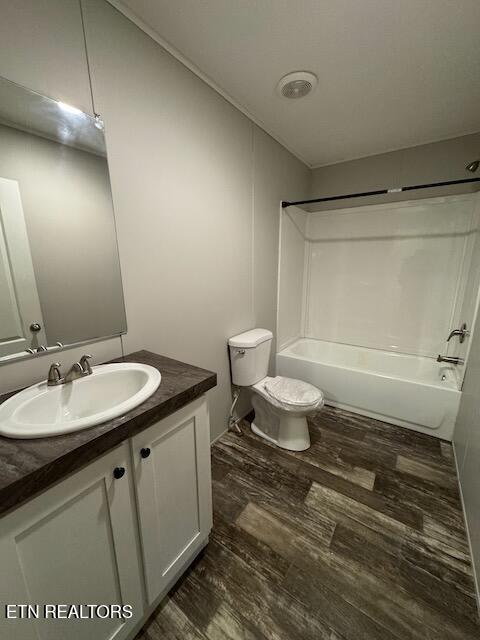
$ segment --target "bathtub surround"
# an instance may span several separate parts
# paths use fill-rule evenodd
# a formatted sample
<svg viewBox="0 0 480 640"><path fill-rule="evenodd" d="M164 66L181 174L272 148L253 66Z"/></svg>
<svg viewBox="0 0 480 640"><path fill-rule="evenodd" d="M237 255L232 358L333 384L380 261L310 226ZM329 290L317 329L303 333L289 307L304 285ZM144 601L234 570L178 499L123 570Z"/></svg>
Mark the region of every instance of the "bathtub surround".
<svg viewBox="0 0 480 640"><path fill-rule="evenodd" d="M300 454L278 450L253 435L246 425L243 437L225 433L214 446L212 460L214 523L210 543L138 636L137 640L160 640L164 638L247 637L252 640L259 638L378 640L474 640L480 634L469 557L450 444L366 418L328 408L311 421L312 448Z"/></svg>
<svg viewBox="0 0 480 640"><path fill-rule="evenodd" d="M478 226L478 195L463 195L337 210L331 213L310 214L307 229L308 244L305 322L305 337L415 355L434 357L444 352L447 337L451 329L464 321L471 327L472 317L460 318L459 313L463 300L459 300L471 265L464 258L471 255L471 249Z"/></svg>
<svg viewBox="0 0 480 640"><path fill-rule="evenodd" d="M301 378L323 389L327 403L451 440L465 367L436 363L438 354L468 359L470 339L461 344L456 336L447 344L449 332L465 323L471 329L477 315L480 287L480 247L478 241L480 210L480 194L475 193L306 213L294 205L281 211L279 278L277 374Z"/></svg>
<svg viewBox="0 0 480 640"><path fill-rule="evenodd" d="M92 74L95 109L104 118L129 334L123 339L126 353L146 347L218 372L220 385L210 393L212 439L225 429L231 398L226 338L251 326L264 326L275 331L279 212L280 200L308 195L310 170L216 93L104 0L83 1L88 57ZM79 3L75 0L50 0L40 4L30 0L5 5L0 26L0 75L89 112L93 112ZM62 357L57 354L17 365L4 365L0 370L0 393L43 379L51 362ZM102 360L121 355L121 342L115 339L113 347ZM10 383L11 366L19 383ZM87 349L97 355L95 344ZM248 403L239 412L248 412Z"/></svg>
<svg viewBox="0 0 480 640"><path fill-rule="evenodd" d="M460 310L458 316L458 321L461 322L460 318L466 318L470 323L471 332L473 332L477 322L480 299L480 226L478 223L478 215L480 212L480 194L476 194L477 201L476 205L477 211L477 226L467 248L471 253L465 255L465 263L469 262L470 266L467 277L462 284L464 290L460 289L458 298ZM466 363L455 368L456 370L459 382L463 382L466 370L466 365L469 360L469 356L473 342L472 338L468 337L462 344L458 339L453 339L449 342L447 351L448 355L462 358ZM460 306L461 299L463 301Z"/></svg>
<svg viewBox="0 0 480 640"><path fill-rule="evenodd" d="M434 357L446 350L446 339L451 329L462 322L472 325L475 310L464 305L466 285L472 270L472 260L480 214L480 197L477 193L388 204L360 206L326 212L304 214L304 225L293 222L299 218L299 210L294 207L282 211L279 307L280 348L299 336L407 354ZM305 290L302 303L293 311L288 303L291 286L287 277L281 278L287 270L291 281L295 278L297 291ZM475 279L471 277L468 299L477 297L471 294ZM302 272L302 243L304 247L304 268ZM303 327L300 310L303 304Z"/></svg>
<svg viewBox="0 0 480 640"><path fill-rule="evenodd" d="M279 264L278 302L277 315L278 337L278 345L279 349L304 335L305 287L306 283L305 274L306 265L305 261L308 255L308 245L306 241L307 232L308 214L300 208L293 206L281 211L281 222Z"/></svg>

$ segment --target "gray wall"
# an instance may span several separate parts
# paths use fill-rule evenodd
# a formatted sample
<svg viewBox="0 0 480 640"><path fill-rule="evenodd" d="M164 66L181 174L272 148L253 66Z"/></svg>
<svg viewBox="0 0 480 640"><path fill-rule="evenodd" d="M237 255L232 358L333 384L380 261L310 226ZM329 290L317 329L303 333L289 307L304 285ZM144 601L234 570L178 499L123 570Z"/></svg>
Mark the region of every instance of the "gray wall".
<svg viewBox="0 0 480 640"><path fill-rule="evenodd" d="M96 109L105 119L129 330L124 342L127 352L144 347L215 370L219 376L218 386L211 394L212 437L223 432L231 398L226 341L229 336L254 326L258 322L275 331L276 283L279 204L283 193L307 193L310 172L269 137L108 4L94 0L85 0L84 7Z"/></svg>
<svg viewBox="0 0 480 640"><path fill-rule="evenodd" d="M125 329L125 318L108 169L105 158L6 126L0 125L0 177L18 181L19 185L44 323L49 346L59 341L66 343L122 333Z"/></svg>
<svg viewBox="0 0 480 640"><path fill-rule="evenodd" d="M92 111L92 102L89 88L87 63L79 0L0 0L1 19L0 24L0 75L19 84L43 94L77 107L86 112Z"/></svg>
<svg viewBox="0 0 480 640"><path fill-rule="evenodd" d="M455 450L470 539L477 585L480 583L480 316L477 316L463 388L462 397L454 434L454 440Z"/></svg>
<svg viewBox="0 0 480 640"><path fill-rule="evenodd" d="M480 177L480 173L473 174L465 170L466 164L480 157L480 132L448 140L409 148L318 168L313 171L310 198L376 190L474 177ZM311 210L325 210L410 199L415 199L439 196L477 190L479 186L460 185L455 187L447 187L355 199L348 199L311 206Z"/></svg>
<svg viewBox="0 0 480 640"><path fill-rule="evenodd" d="M210 393L212 438L224 430L231 397L226 341L229 336L259 324L275 331L279 200L307 196L311 171L285 150L103 0L87 0L83 3L96 111L104 117L129 331L124 340L126 353L143 347L217 371L220 385ZM89 102L85 57L78 34L81 27L75 1L49 0L40 5L33 0L21 0L24 16L10 9L0 24L0 75L84 108ZM45 365L8 365L0 368L0 389L13 388L8 369L14 366L15 380L27 384L40 376L50 360L44 358ZM56 58L51 70L39 64L36 74L30 70L36 59L42 61L47 57ZM88 347L93 354L115 352L114 342L102 347ZM66 40L71 42L66 66L57 63L62 58ZM17 64L10 58L12 46L22 51ZM15 46L8 32L17 30ZM2 10L10 5L2 0Z"/></svg>

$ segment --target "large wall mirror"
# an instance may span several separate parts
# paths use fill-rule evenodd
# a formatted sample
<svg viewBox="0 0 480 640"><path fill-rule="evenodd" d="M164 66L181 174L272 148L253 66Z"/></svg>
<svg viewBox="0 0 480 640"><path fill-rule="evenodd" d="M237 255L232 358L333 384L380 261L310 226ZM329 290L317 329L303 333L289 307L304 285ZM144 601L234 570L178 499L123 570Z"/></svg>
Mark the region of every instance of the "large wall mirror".
<svg viewBox="0 0 480 640"><path fill-rule="evenodd" d="M102 122L70 106L45 97L0 77L0 363L73 344L123 334L127 329L104 134Z"/></svg>

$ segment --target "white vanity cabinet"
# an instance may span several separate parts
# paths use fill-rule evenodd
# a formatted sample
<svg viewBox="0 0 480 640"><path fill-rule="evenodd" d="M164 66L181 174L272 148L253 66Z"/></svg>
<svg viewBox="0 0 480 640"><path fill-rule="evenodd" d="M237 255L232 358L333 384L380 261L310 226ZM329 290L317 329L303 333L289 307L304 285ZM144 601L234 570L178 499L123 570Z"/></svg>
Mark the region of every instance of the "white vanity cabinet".
<svg viewBox="0 0 480 640"><path fill-rule="evenodd" d="M134 621L115 619L74 620L44 619L42 608L46 604L131 604L136 613L143 613L141 578L138 561L136 524L132 488L128 476L130 466L128 442L120 446L1 519L0 524L0 601L2 608L7 604L41 604L39 619L6 619L4 610L0 616L0 638L11 640L91 640L122 640L129 637ZM123 478L114 479L114 469L124 470Z"/></svg>
<svg viewBox="0 0 480 640"><path fill-rule="evenodd" d="M195 552L204 545L212 524L209 417L205 398L199 399L133 437L131 441L140 528L148 602L152 605L171 583Z"/></svg>
<svg viewBox="0 0 480 640"><path fill-rule="evenodd" d="M129 640L188 563L206 542L212 524L209 425L206 397L201 397L133 437L81 470L0 519L0 638L11 640ZM134 615L133 619L43 620L44 604L132 605ZM5 619L5 604L41 605L39 619Z"/></svg>

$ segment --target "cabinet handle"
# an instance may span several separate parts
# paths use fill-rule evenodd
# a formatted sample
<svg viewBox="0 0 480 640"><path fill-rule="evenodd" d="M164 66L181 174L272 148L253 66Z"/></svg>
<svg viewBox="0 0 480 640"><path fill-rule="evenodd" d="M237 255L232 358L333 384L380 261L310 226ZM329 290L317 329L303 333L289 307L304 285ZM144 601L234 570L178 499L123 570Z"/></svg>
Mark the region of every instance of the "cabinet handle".
<svg viewBox="0 0 480 640"><path fill-rule="evenodd" d="M147 458L149 457L151 453L151 449L147 447L145 447L140 450L140 454L143 459Z"/></svg>
<svg viewBox="0 0 480 640"><path fill-rule="evenodd" d="M123 467L116 467L113 472L113 475L115 479L121 479L125 474L125 468Z"/></svg>

